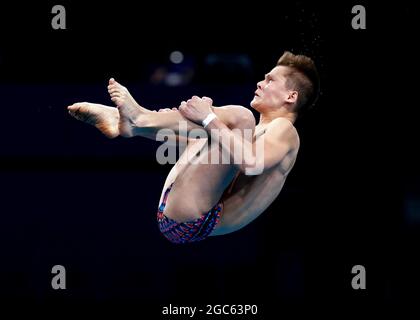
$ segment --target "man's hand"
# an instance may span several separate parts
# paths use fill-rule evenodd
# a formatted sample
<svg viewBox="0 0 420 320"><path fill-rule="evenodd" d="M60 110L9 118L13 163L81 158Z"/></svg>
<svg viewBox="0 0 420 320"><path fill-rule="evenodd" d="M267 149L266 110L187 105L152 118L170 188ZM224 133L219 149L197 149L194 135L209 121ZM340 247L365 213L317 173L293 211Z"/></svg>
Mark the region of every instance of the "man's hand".
<svg viewBox="0 0 420 320"><path fill-rule="evenodd" d="M205 97L200 98L196 96L194 96L186 102L184 100L181 104L179 108L180 113L187 119L199 125L202 125L202 121L212 112L212 107L213 102L211 98Z"/></svg>

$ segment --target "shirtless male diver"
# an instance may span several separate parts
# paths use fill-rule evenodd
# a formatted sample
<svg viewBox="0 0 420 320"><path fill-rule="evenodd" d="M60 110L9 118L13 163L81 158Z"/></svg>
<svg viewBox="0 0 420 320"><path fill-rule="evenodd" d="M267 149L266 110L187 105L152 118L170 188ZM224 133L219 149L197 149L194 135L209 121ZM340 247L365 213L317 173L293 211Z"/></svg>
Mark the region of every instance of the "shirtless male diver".
<svg viewBox="0 0 420 320"><path fill-rule="evenodd" d="M157 216L160 231L172 243L188 243L205 239L209 236L228 234L242 228L256 218L273 202L280 192L295 162L299 148L299 136L293 124L300 113L315 103L319 92L319 77L313 61L306 56L293 54L286 51L279 59L276 66L257 85L251 107L260 113L259 123L255 126L255 118L250 110L242 106L230 105L214 107L210 98L195 96L180 105L178 109L165 109L159 112L149 110L141 106L135 101L126 88L113 79L109 80L108 91L112 100L117 108L93 103L76 103L68 107L69 113L77 119L93 125L109 138L142 136L155 140L161 129L171 129L179 143L186 142L186 148L168 175L161 194ZM200 160L208 158L212 152L234 154L234 146L249 156L239 163L212 163ZM209 138L192 139L182 133L178 124L182 121L187 124L187 133L194 129L206 130ZM252 130L251 138L238 134L238 130ZM259 166L263 168L256 174L248 175L247 170ZM211 134L221 130L224 139L213 139ZM185 157L191 157L192 152L197 161L185 161ZM257 143L263 141L263 149L258 152ZM229 141L235 141L234 145Z"/></svg>

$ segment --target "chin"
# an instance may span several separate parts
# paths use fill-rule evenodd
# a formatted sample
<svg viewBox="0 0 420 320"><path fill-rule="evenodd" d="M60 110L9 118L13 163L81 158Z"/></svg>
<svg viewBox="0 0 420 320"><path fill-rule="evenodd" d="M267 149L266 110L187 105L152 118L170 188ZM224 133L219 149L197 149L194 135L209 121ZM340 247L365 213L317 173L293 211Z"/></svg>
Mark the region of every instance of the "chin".
<svg viewBox="0 0 420 320"><path fill-rule="evenodd" d="M259 107L259 104L254 100L256 99L253 99L250 104L250 106L254 109L258 111Z"/></svg>

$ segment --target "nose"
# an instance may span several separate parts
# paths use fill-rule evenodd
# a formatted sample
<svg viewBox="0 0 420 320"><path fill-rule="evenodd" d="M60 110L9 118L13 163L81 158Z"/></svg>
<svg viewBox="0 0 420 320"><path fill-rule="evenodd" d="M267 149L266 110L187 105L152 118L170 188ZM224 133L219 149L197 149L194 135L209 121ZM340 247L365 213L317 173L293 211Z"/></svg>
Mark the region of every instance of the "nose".
<svg viewBox="0 0 420 320"><path fill-rule="evenodd" d="M265 81L261 81L257 83L257 88L260 89L262 88L262 83Z"/></svg>

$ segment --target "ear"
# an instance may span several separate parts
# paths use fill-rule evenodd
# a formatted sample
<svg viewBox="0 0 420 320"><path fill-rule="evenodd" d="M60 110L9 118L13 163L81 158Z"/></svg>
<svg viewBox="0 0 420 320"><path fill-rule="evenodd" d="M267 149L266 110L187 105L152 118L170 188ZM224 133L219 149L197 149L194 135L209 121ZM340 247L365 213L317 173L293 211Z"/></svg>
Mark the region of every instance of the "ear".
<svg viewBox="0 0 420 320"><path fill-rule="evenodd" d="M293 104L295 104L297 102L298 96L298 92L296 91L289 91L289 93L287 97L286 98L286 102Z"/></svg>

